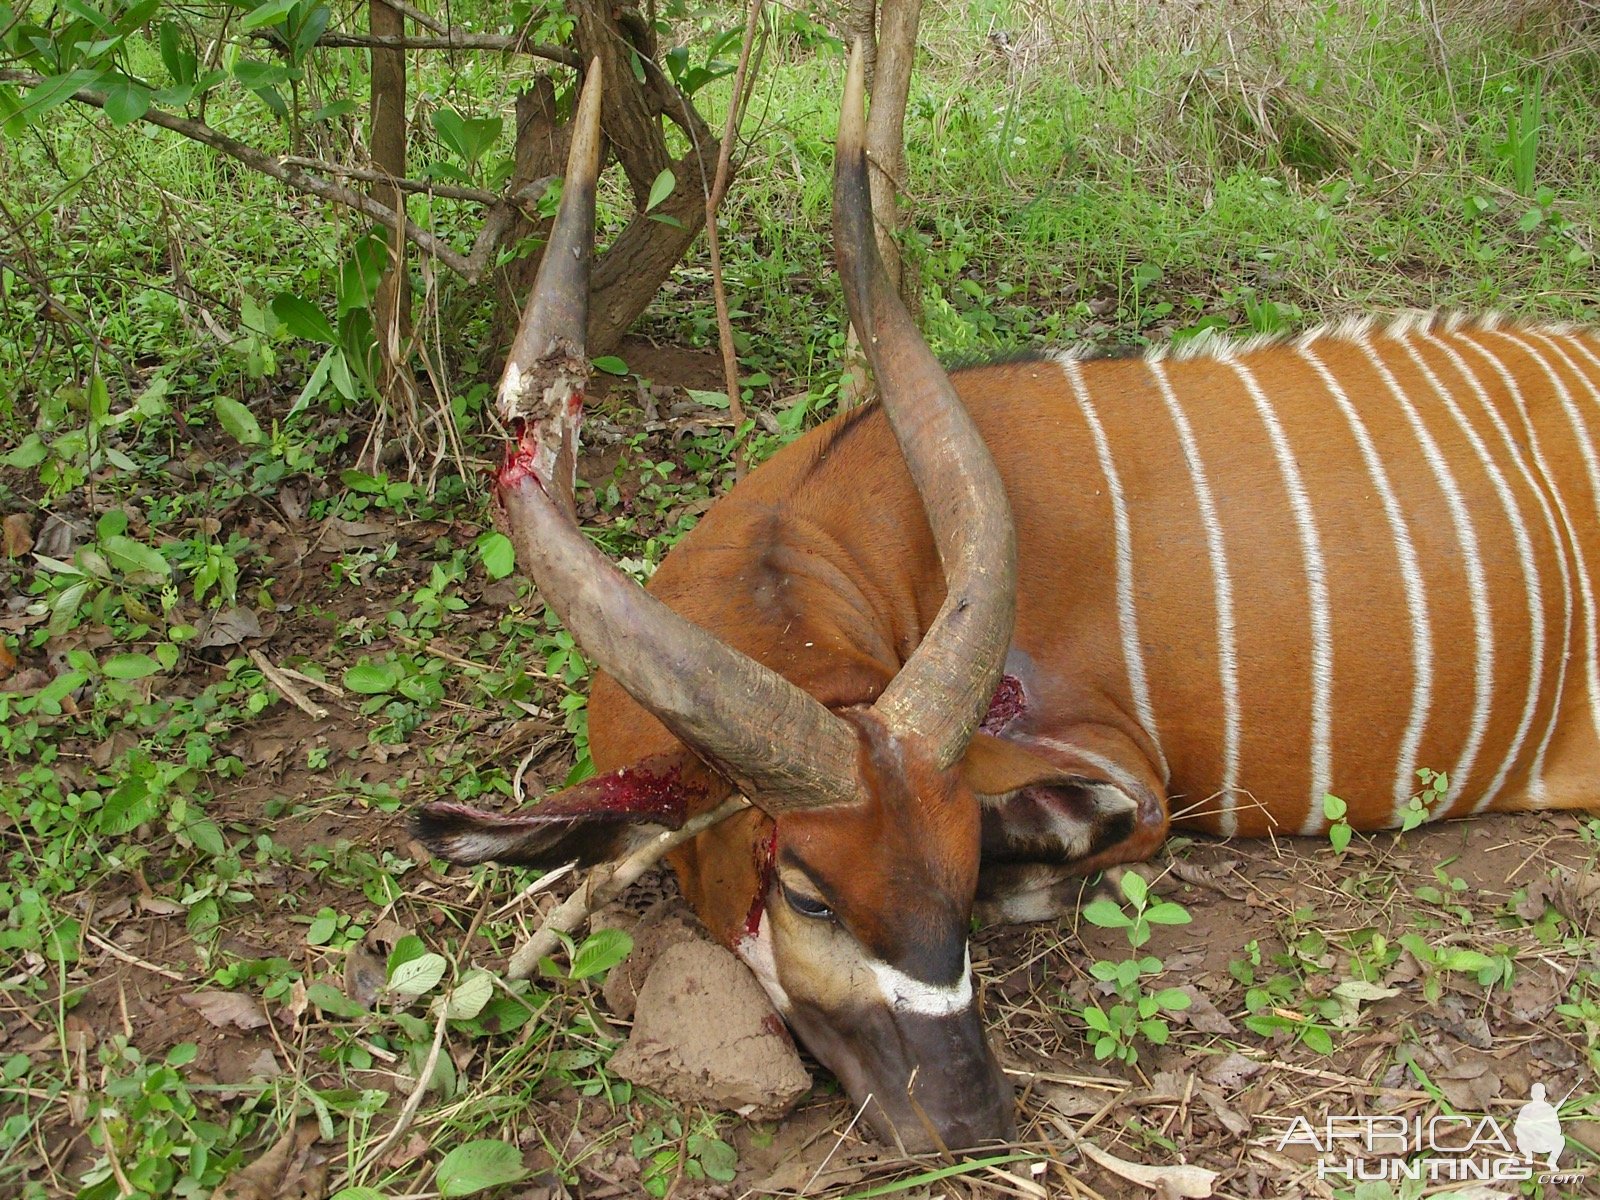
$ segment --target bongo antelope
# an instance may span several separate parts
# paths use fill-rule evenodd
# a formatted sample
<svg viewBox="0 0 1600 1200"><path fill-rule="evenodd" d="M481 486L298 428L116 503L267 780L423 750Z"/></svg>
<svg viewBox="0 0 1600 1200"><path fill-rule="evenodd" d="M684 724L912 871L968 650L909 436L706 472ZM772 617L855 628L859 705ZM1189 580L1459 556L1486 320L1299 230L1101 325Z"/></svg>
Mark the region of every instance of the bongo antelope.
<svg viewBox="0 0 1600 1200"><path fill-rule="evenodd" d="M501 386L503 411L524 419L498 480L498 504L523 568L603 671L588 706L595 777L508 817L440 803L419 811L417 832L444 859L553 865L606 860L740 790L756 806L685 844L673 859L684 893L712 932L744 958L803 1042L840 1078L880 1135L917 1150L1004 1139L1012 1129L1012 1092L984 1037L966 949L971 917L1042 921L1062 910L1082 874L1154 854L1172 824L1222 835L1324 832L1323 795L1337 792L1357 829L1396 825L1424 767L1447 772L1449 790L1426 815L1594 806L1600 759L1596 570L1600 565L1600 341L1590 329L1431 317L1354 321L1301 336L1110 360L1065 352L945 374L887 283L871 236L860 59L853 58L845 92L835 179L836 255L851 318L872 361L880 398L797 439L714 505L641 590L579 533L570 506L577 427L587 369L582 340L600 133L598 71L586 83L561 214Z"/></svg>

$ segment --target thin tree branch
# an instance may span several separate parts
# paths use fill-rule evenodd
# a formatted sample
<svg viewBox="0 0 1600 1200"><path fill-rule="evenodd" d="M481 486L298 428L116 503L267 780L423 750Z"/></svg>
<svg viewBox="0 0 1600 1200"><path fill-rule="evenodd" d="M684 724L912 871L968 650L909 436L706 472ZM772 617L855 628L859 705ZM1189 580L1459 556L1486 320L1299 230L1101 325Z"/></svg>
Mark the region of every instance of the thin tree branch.
<svg viewBox="0 0 1600 1200"><path fill-rule="evenodd" d="M384 172L366 167L350 166L302 156L285 156L279 160L285 167L310 169L322 175L334 175L366 182L382 183L404 192L489 205L507 202L518 203L531 199L537 199L558 176L550 175L530 182L510 197L477 188L437 183L431 181L393 178Z"/></svg>
<svg viewBox="0 0 1600 1200"><path fill-rule="evenodd" d="M452 51L457 50L495 51L541 58L576 69L582 66L581 55L564 47L528 43L519 36L511 35L447 31L439 36L409 36L399 37L346 33L324 33L313 45L328 48L342 48ZM258 32L252 35L259 40L281 45L281 36L271 32Z"/></svg>
<svg viewBox="0 0 1600 1200"><path fill-rule="evenodd" d="M596 910L627 888L669 851L750 806L744 796L734 795L716 808L690 819L680 829L664 831L618 864L594 866L585 881L563 902L550 912L532 938L517 949L507 966L506 975L512 979L529 978L541 960L559 947L559 934L574 931Z"/></svg>
<svg viewBox="0 0 1600 1200"><path fill-rule="evenodd" d="M739 389L738 365L722 267L717 220L717 212L729 186L732 150L742 110L746 72L764 0L751 0L733 84L731 100L720 146L714 183L706 199L706 228L711 274L724 374L731 415L735 424L733 459L736 479L742 479L748 470L747 455L737 444L744 434L745 416Z"/></svg>

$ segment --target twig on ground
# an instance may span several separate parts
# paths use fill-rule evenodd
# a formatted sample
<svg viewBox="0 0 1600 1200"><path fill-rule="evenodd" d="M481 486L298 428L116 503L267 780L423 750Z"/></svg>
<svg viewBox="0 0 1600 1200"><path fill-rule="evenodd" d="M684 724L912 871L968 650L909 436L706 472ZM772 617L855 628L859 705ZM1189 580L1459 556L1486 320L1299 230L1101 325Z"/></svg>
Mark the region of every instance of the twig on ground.
<svg viewBox="0 0 1600 1200"><path fill-rule="evenodd" d="M283 696L303 712L315 719L326 719L329 715L328 711L310 700L295 684L292 680L269 661L259 650L251 649L248 652L250 658L262 672L267 681Z"/></svg>
<svg viewBox="0 0 1600 1200"><path fill-rule="evenodd" d="M750 801L736 794L714 809L690 819L680 829L665 831L616 865L596 867L570 897L550 913L532 937L515 951L507 967L507 976L513 979L529 978L540 960L556 950L560 943L559 935L574 931L597 909L625 890L672 849L748 807Z"/></svg>

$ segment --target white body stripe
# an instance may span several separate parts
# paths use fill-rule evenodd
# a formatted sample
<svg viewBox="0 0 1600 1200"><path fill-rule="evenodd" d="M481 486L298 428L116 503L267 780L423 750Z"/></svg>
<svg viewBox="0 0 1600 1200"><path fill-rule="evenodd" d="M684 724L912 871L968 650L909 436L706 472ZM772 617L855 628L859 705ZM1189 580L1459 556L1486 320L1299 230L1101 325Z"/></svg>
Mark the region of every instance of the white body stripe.
<svg viewBox="0 0 1600 1200"><path fill-rule="evenodd" d="M1379 453L1365 425L1347 393L1310 346L1302 343L1296 348L1321 379L1352 430L1369 477L1377 491L1396 547L1411 632L1413 679L1410 714L1402 737L1393 794L1396 817L1414 792L1419 747L1432 705L1433 673L1433 645L1424 578L1409 527Z"/></svg>
<svg viewBox="0 0 1600 1200"><path fill-rule="evenodd" d="M1520 753L1533 721L1543 686L1545 624L1542 592L1530 536L1521 512L1506 480L1482 439L1467 419L1447 388L1408 338L1400 338L1410 358L1427 380L1453 420L1466 437L1494 489L1510 525L1525 585L1530 625L1530 666L1528 691L1516 731L1498 770L1482 793L1480 806L1490 804L1501 790Z"/></svg>
<svg viewBox="0 0 1600 1200"><path fill-rule="evenodd" d="M1332 718L1333 656L1331 617L1325 563L1310 502L1294 453L1275 411L1252 371L1242 362L1226 360L1243 383L1266 428L1288 495L1301 546L1307 583L1311 644L1311 789L1307 815L1300 831L1311 835L1321 831L1324 824L1322 799L1332 786L1331 722Z"/></svg>
<svg viewBox="0 0 1600 1200"><path fill-rule="evenodd" d="M1192 427L1173 391L1163 363L1153 359L1146 362L1177 431L1189 471L1206 536L1207 551L1213 578L1217 626L1218 661L1223 717L1221 804L1218 833L1231 837L1237 826L1235 793L1239 785L1238 775L1242 724L1239 695L1237 649L1232 580L1228 565L1223 533L1214 498Z"/></svg>
<svg viewBox="0 0 1600 1200"><path fill-rule="evenodd" d="M1554 368L1526 342L1506 330L1496 330L1496 335L1526 351L1541 367L1553 385L1583 459L1597 509L1600 515L1600 463L1569 389ZM1552 478L1550 485L1569 527L1569 534L1575 555L1579 556L1578 573L1586 620L1586 680L1591 718L1596 734L1600 737L1600 665L1597 661L1597 639L1595 601L1588 570L1582 561L1578 537Z"/></svg>
<svg viewBox="0 0 1600 1200"><path fill-rule="evenodd" d="M1543 761L1561 711L1560 700L1565 691L1566 647L1570 645L1574 609L1571 578L1560 525L1545 492L1519 448L1515 435L1492 401L1486 388L1460 352L1451 344L1432 332L1422 331L1421 340L1440 349L1467 384L1502 440L1505 458L1514 463L1528 489L1538 503L1548 537L1555 552L1561 582L1564 613L1561 653L1556 656L1556 677L1550 721L1541 740L1529 774L1529 787L1536 791L1540 785ZM1474 812L1484 811L1505 783L1531 724L1541 688L1536 684L1530 688L1529 706L1513 747L1496 778L1474 805ZM1543 612L1542 589L1534 562L1529 603L1536 606L1537 616L1531 621L1536 680L1542 673L1546 634ZM1522 403L1520 390L1502 367L1503 381L1520 415ZM1530 430L1529 446L1536 465L1542 463L1542 456ZM1483 356L1485 352L1469 340L1465 342ZM1548 474L1541 464L1540 471L1548 478Z"/></svg>
<svg viewBox="0 0 1600 1200"><path fill-rule="evenodd" d="M1136 719L1157 751L1164 785L1170 782L1170 771L1160 749L1160 739L1150 698L1142 645L1140 641L1133 585L1132 541L1125 497L1105 432L1083 380L1079 364L1069 357L1058 360L1089 426L1099 463L1107 483L1113 510L1118 618L1120 637Z"/></svg>
<svg viewBox="0 0 1600 1200"><path fill-rule="evenodd" d="M1443 492L1462 551L1467 575L1468 595L1474 626L1474 680L1473 707L1465 744L1449 776L1449 792L1443 806L1448 810L1463 791L1480 751L1489 720L1493 697L1494 649L1492 615L1478 538L1459 486L1446 459L1425 423L1385 362L1376 354L1369 339L1364 337L1357 342L1370 357L1371 363L1400 407L1419 442L1431 470Z"/></svg>
<svg viewBox="0 0 1600 1200"><path fill-rule="evenodd" d="M763 909L755 934L743 936L734 946L736 954L747 965L777 1009L786 1016L793 1009L790 999L778 978L769 913Z"/></svg>

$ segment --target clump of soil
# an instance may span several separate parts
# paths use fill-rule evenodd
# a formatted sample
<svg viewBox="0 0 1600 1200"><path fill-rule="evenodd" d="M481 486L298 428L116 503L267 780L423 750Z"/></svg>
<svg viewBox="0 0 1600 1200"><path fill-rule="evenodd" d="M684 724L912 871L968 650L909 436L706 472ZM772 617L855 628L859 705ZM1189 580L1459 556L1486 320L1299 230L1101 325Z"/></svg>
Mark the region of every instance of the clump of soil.
<svg viewBox="0 0 1600 1200"><path fill-rule="evenodd" d="M812 1086L784 1024L749 971L732 953L708 941L692 940L673 945L661 953L637 997L633 1032L610 1062L614 1074L686 1103L699 1103L763 1119L784 1116Z"/></svg>

